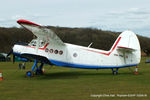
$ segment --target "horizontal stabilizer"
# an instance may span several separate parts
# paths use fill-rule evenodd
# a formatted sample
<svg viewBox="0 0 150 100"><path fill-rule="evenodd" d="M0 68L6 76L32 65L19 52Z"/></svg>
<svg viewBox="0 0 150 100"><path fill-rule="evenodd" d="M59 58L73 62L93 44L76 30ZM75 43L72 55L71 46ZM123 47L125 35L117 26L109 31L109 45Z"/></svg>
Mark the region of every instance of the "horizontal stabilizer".
<svg viewBox="0 0 150 100"><path fill-rule="evenodd" d="M117 46L117 50L119 51L126 52L132 52L137 51L135 49L126 47L121 46Z"/></svg>

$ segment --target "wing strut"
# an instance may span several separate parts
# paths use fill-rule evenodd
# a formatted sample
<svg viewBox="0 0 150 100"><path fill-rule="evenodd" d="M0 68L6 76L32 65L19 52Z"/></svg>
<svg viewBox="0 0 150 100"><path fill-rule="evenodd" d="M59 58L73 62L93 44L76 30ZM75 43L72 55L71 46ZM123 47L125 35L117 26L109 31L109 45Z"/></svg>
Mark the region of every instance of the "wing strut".
<svg viewBox="0 0 150 100"><path fill-rule="evenodd" d="M37 40L36 49L36 53L38 53L39 46L40 44L40 40L38 36Z"/></svg>

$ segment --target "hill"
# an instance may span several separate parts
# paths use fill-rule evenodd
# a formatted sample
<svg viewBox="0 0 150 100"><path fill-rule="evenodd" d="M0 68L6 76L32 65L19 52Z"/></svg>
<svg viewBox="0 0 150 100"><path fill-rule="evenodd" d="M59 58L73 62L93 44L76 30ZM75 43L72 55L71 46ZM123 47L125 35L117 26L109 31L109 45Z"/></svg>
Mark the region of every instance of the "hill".
<svg viewBox="0 0 150 100"><path fill-rule="evenodd" d="M74 44L85 46L88 46L92 41L93 43L92 48L102 49L105 50L109 50L112 45L116 39L120 32L103 31L103 30L88 28L74 28L58 27L48 26L48 28L52 29L64 42ZM32 33L27 30L23 28L19 28L14 27L10 28L0 28L0 52L4 52L8 53L11 49L13 45L17 42L29 42L35 37ZM148 55L150 55L150 47L149 42L150 44L150 38L139 36L138 36L141 46L142 51Z"/></svg>

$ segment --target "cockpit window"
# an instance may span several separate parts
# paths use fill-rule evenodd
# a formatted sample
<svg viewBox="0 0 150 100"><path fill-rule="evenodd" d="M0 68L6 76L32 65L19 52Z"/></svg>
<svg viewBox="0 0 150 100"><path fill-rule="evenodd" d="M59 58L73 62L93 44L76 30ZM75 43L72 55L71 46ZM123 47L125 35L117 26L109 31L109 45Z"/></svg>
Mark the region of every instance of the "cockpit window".
<svg viewBox="0 0 150 100"><path fill-rule="evenodd" d="M31 46L36 46L37 45L37 41L38 40L34 39L28 44ZM39 47L44 47L44 46L46 43L46 41L40 40L39 43Z"/></svg>
<svg viewBox="0 0 150 100"><path fill-rule="evenodd" d="M36 46L36 42L37 41L33 40L30 42L30 46Z"/></svg>

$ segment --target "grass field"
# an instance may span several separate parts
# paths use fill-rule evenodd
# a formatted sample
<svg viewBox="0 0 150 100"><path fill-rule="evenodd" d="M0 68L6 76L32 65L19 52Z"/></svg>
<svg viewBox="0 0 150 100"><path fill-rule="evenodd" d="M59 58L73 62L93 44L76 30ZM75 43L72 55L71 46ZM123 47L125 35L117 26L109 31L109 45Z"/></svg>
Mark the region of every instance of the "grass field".
<svg viewBox="0 0 150 100"><path fill-rule="evenodd" d="M46 71L44 75L40 76L36 76L32 78L25 78L25 73L26 71L31 69L32 65L32 63L27 63L26 66L29 66L24 70L19 70L18 67L18 63L14 63L16 64L1 62L0 65L0 70L2 70L3 74L4 80L0 81L0 100L93 100L97 99L106 100L150 100L150 64L146 64L143 62L147 59L146 58L142 58L141 64L139 66L139 75L134 75L131 71L135 69L133 68L130 70L127 68L119 69L119 74L117 75L112 75L112 71L110 69L104 70L106 69L100 70L76 69L67 68L52 66L44 66ZM126 97L119 97L119 95L123 95ZM140 96L139 94L146 95L144 96ZM95 96L100 96L98 97L93 97ZM112 96L107 96L110 95Z"/></svg>

